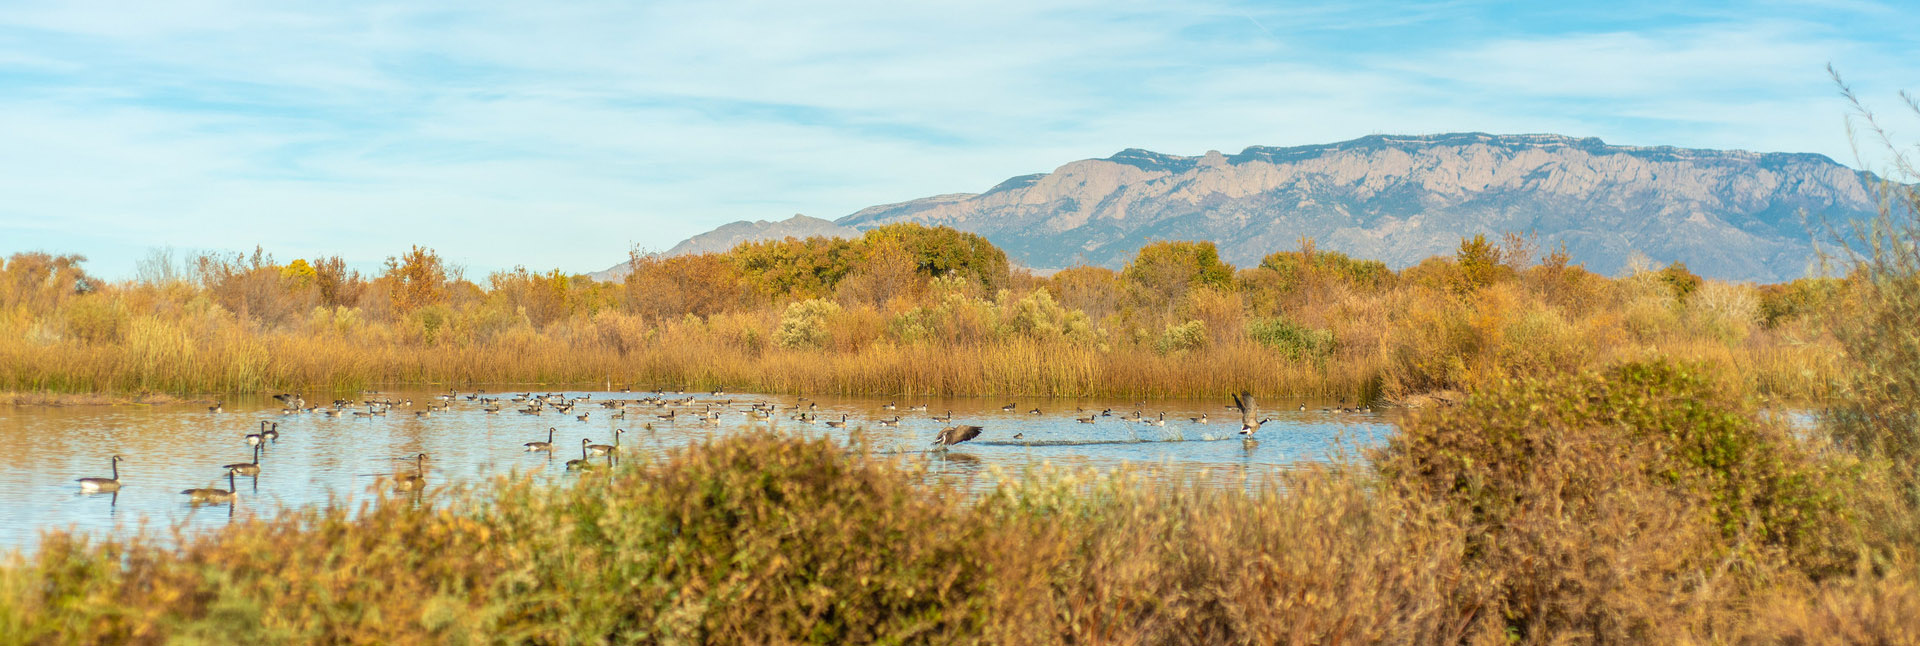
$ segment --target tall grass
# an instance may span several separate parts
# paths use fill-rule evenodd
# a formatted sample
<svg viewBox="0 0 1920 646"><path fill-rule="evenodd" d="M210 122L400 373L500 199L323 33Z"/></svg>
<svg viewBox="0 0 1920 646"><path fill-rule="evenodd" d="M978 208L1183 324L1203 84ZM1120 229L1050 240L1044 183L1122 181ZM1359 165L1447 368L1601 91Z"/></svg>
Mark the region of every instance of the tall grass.
<svg viewBox="0 0 1920 646"><path fill-rule="evenodd" d="M1512 375L1556 371L1659 354L1719 365L1754 392L1803 400L1819 397L1836 381L1837 350L1815 292L1704 282L1683 292L1672 289L1672 268L1612 280L1560 265L1490 273L1463 284L1454 260L1440 258L1400 273L1373 270L1362 283L1258 267L1220 285L1221 265L1176 298L1128 280L1166 281L1177 263L1145 277L1086 267L1047 278L1016 275L996 294L956 277L920 278L885 299L862 292L841 298L728 300L674 313L656 311L659 290L631 279L623 292L590 281L575 289L562 276L495 275L493 292L447 286L447 301L399 313L373 282L357 306L318 304L314 287L282 282L280 269L265 264L224 283L92 284L84 294L43 286L50 293L0 303L0 389L30 392L194 393L299 389L353 391L375 385L490 383L596 384L876 395L1164 396L1209 397L1246 387L1263 396L1311 396L1360 402L1471 388ZM40 268L16 258L0 274ZM275 299L293 299L311 306L305 313ZM703 271L727 265L710 257Z"/></svg>

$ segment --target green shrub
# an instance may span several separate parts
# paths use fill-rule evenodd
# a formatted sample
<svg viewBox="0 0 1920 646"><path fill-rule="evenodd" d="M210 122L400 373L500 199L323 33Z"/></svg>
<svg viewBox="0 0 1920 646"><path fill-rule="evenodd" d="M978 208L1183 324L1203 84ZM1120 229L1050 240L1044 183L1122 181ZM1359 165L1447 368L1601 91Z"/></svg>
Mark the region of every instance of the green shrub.
<svg viewBox="0 0 1920 646"><path fill-rule="evenodd" d="M1662 269L1657 275L1658 279L1668 287L1675 300L1685 303L1696 289L1700 287L1703 281L1699 276L1693 273L1681 262L1675 262Z"/></svg>
<svg viewBox="0 0 1920 646"><path fill-rule="evenodd" d="M1758 313L1762 324L1769 329L1784 323L1812 313L1826 311L1840 296L1845 283L1839 279L1825 278L1807 278L1780 284L1759 286Z"/></svg>
<svg viewBox="0 0 1920 646"><path fill-rule="evenodd" d="M1203 322L1196 320L1177 325L1169 324L1156 342L1155 347L1156 351L1163 355L1206 347L1208 340L1207 330Z"/></svg>
<svg viewBox="0 0 1920 646"><path fill-rule="evenodd" d="M1056 302L1047 290L1035 290L1024 297L1005 306L1006 312L1002 318L1014 333L1039 341L1056 341L1065 340L1080 343L1089 343L1095 341L1095 332L1092 323L1084 312L1065 308Z"/></svg>
<svg viewBox="0 0 1920 646"><path fill-rule="evenodd" d="M1757 419L1751 407L1693 366L1653 362L1624 364L1605 371L1507 381L1478 390L1457 407L1423 410L1411 417L1376 460L1385 480L1405 494L1454 511L1475 531L1467 546L1469 558L1511 629L1521 635L1585 633L1605 641L1642 639L1660 624L1695 612L1704 581L1731 576L1717 591L1720 595L1765 578L1777 562L1814 577L1849 571L1855 544L1843 481L1803 451L1780 427Z"/></svg>
<svg viewBox="0 0 1920 646"><path fill-rule="evenodd" d="M1330 354L1334 348L1334 335L1330 330L1308 328L1281 317L1257 319L1248 325L1248 334L1253 340L1277 351L1292 360L1298 361L1322 358Z"/></svg>
<svg viewBox="0 0 1920 646"><path fill-rule="evenodd" d="M74 299L65 307L66 331L72 337L89 344L116 344L124 340L131 318L130 314L119 301L96 295L85 295Z"/></svg>
<svg viewBox="0 0 1920 646"><path fill-rule="evenodd" d="M842 309L831 301L820 299L811 299L790 304L782 315L775 337L777 346L788 349L817 349L825 347L832 338L828 325L828 320Z"/></svg>

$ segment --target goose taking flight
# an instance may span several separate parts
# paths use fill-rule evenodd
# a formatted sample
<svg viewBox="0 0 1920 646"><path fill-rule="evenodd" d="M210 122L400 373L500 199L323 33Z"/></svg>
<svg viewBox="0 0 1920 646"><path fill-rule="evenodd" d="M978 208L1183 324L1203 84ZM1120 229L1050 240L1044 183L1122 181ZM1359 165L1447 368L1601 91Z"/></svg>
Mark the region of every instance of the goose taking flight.
<svg viewBox="0 0 1920 646"><path fill-rule="evenodd" d="M1248 392L1243 392L1234 396L1235 404L1242 414L1243 427L1238 433L1250 439L1259 428L1270 419L1259 419L1257 406L1253 397Z"/></svg>
<svg viewBox="0 0 1920 646"><path fill-rule="evenodd" d="M115 455L110 458L112 472L112 476L108 478L90 477L77 479L82 493L111 492L116 492L122 487L118 477L117 465L122 460L121 456Z"/></svg>
<svg viewBox="0 0 1920 646"><path fill-rule="evenodd" d="M944 448L973 439L980 435L982 427L970 425L962 425L944 428L932 443Z"/></svg>

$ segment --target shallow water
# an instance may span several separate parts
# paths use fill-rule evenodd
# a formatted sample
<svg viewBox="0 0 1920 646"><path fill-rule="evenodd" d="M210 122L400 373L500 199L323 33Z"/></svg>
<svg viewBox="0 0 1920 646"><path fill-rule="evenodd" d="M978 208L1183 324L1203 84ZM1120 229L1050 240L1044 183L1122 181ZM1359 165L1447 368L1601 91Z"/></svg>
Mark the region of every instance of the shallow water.
<svg viewBox="0 0 1920 646"><path fill-rule="evenodd" d="M645 454L738 432L776 432L847 441L849 433L863 433L877 451L930 460L929 471L977 490L991 485L996 467L1009 473L1046 465L1106 470L1125 465L1147 467L1145 477L1194 479L1237 487L1302 462L1325 461L1338 452L1378 444L1393 431L1382 414L1321 412L1330 402L1294 400L1263 402L1272 417L1251 449L1240 442L1238 416L1220 401L936 398L901 400L896 411L882 410L889 398L697 394L674 422L659 420L652 404L628 406L625 419L615 419L600 402L655 394L566 391L568 397L590 396L569 413L521 414L502 388L501 413L488 414L464 392L446 409L421 418L413 414L435 400L435 391L391 391L362 397L413 402L382 417L328 417L317 413L281 414L279 402L265 396L227 399L223 413L209 413L203 404L144 406L0 407L0 436L11 448L0 472L0 496L9 502L0 513L0 550L33 549L42 530L69 527L91 534L129 535L144 525L158 529L178 525L190 532L216 528L237 517L364 496L383 477L413 472L415 454L428 453L427 475L434 486L474 481L515 470L549 481L568 477L561 464L579 456L582 437L611 445L615 428L624 428L623 450ZM241 499L234 505L189 507L183 488L228 486L222 465L249 461L251 448L242 439L264 420L279 422L280 439L263 445L260 476L237 478ZM792 421L785 409L770 420L751 420L744 412L749 402L812 406L820 422L848 416L847 429ZM978 439L953 447L945 457L923 452L941 427L968 423L986 428ZM119 494L79 494L76 478L109 475L109 455L123 456ZM522 443L546 439L549 427L556 429L554 454L525 452ZM1165 412L1164 428L1121 419L1137 409L1150 418ZM727 410L718 422L701 422L690 414L709 405ZM1088 425L1074 419L1106 408L1115 412ZM952 423L929 419L951 410ZM898 427L875 423L898 415ZM912 404L926 404L929 411L907 410ZM1188 421L1205 413L1207 424Z"/></svg>

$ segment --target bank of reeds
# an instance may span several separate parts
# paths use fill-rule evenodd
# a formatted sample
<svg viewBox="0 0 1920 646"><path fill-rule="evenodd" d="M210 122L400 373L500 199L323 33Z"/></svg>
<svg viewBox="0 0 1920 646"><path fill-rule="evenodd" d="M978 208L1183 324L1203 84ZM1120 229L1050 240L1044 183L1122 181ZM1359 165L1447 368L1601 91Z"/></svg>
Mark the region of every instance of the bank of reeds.
<svg viewBox="0 0 1920 646"><path fill-rule="evenodd" d="M656 456L628 456L630 465L551 487L508 476L479 492L432 492L423 499L381 498L363 507L293 510L163 546L149 539L93 541L56 531L0 569L0 643L1110 643L1481 644L1506 643L1914 643L1914 546L1863 509L1891 510L1878 479L1897 475L1787 435L1698 365L1656 362L1510 382L1481 389L1456 407L1420 412L1372 463L1307 467L1235 489L1126 471L1107 475L1045 471L1007 477L992 491L969 494L913 463L823 441L747 434Z"/></svg>
<svg viewBox="0 0 1920 646"><path fill-rule="evenodd" d="M1298 253L1347 270L1301 273L1295 251L1278 253L1260 267L1237 271L1221 263L1135 271L1156 257L1211 250L1204 242L1151 244L1125 272L1079 267L1044 278L1014 272L989 281L917 274L910 266L887 289L856 289L885 259L852 257L840 284L763 295L753 277L732 269L728 254L664 261L617 284L519 274L493 277L491 290L451 280L438 301L405 309L374 280L352 304L327 305L293 264L209 272L200 282L89 284L82 294L61 283L44 255L16 254L1 272L0 388L24 392L189 393L283 390L351 392L374 386L500 383L884 395L1153 396L1211 397L1248 387L1260 395L1372 401L1474 387L1497 379L1659 355L1719 365L1751 392L1806 401L1824 395L1836 380L1837 347L1822 315L1853 281L1803 281L1777 287L1703 281L1679 267L1649 268L1616 280L1565 263L1482 267L1487 246L1464 245L1460 258L1436 258L1398 273L1309 248ZM696 285L700 294L738 293L715 304L690 300L682 282L733 275L731 287ZM828 241L785 242L801 249Z"/></svg>

